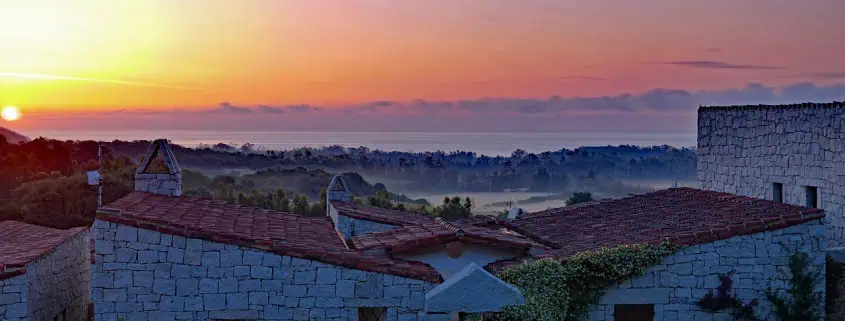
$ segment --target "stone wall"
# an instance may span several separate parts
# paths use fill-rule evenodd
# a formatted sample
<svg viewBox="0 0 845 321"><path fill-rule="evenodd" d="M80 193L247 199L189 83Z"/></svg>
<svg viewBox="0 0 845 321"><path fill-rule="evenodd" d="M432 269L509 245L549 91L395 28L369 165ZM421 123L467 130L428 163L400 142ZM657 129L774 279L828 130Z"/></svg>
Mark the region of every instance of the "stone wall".
<svg viewBox="0 0 845 321"><path fill-rule="evenodd" d="M197 239L190 239L124 225L96 220L94 225L96 262L93 268L93 297L96 320L116 320L118 316L127 320L171 320L246 319L281 320L357 320L358 307L387 307L387 320L417 320L419 311L423 309L425 293L435 285L414 279L344 268L314 261L278 255L248 248Z"/></svg>
<svg viewBox="0 0 845 321"><path fill-rule="evenodd" d="M135 178L135 191L140 191L173 196L180 196L182 192L181 179L181 173L171 174L154 174L144 173L142 174L136 173Z"/></svg>
<svg viewBox="0 0 845 321"><path fill-rule="evenodd" d="M398 227L394 225L385 224L352 218L341 214L337 216L336 228L347 239L355 236L359 236L375 232L385 231Z"/></svg>
<svg viewBox="0 0 845 321"><path fill-rule="evenodd" d="M819 187L820 205L826 212L826 227L830 247L845 245L845 160L845 108L785 106L787 107L700 108L698 116L698 180L701 188L773 200L773 183L783 183L784 202L804 206L806 202L805 186Z"/></svg>
<svg viewBox="0 0 845 321"><path fill-rule="evenodd" d="M589 320L613 321L614 304L654 304L655 321L670 321L686 320L705 321L732 320L726 313L712 313L703 311L695 304L709 292L720 284L718 275L732 272L733 288L738 298L745 303L756 298L761 304L754 310L762 320L776 320L770 311L771 307L765 296L765 291L770 288L782 291L788 287L790 275L788 267L789 256L796 250L810 254L811 258L810 269L821 269L823 278L825 265L825 249L824 228L820 220L773 231L734 237L724 240L687 247L675 255L665 258L661 264L649 268L646 274L610 289L591 313ZM816 289L820 295L824 295L825 288L823 279Z"/></svg>
<svg viewBox="0 0 845 321"><path fill-rule="evenodd" d="M70 238L58 246L49 254L27 265L28 298L28 313L31 320L52 320L56 317L64 315L66 320L73 321L87 320L88 316L89 293L90 285L90 241L88 232L82 232ZM57 319L62 321L62 316Z"/></svg>
<svg viewBox="0 0 845 321"><path fill-rule="evenodd" d="M0 320L9 321L22 321L27 320L27 313L28 287L25 274L1 280L0 281Z"/></svg>

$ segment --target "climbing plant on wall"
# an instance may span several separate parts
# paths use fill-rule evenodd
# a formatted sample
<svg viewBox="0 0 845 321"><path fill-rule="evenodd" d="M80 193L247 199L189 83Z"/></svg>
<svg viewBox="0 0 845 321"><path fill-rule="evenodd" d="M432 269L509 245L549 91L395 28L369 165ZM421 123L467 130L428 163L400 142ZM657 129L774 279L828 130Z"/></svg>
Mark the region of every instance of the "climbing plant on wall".
<svg viewBox="0 0 845 321"><path fill-rule="evenodd" d="M674 254L680 247L667 242L656 245L643 244L622 246L578 253L563 260L543 259L512 266L499 273L501 279L518 287L526 299L526 304L519 306L509 307L497 317L501 320L531 320L536 321L555 320L574 321L586 318L590 304L596 304L610 286L644 274L649 267L660 263L662 258Z"/></svg>

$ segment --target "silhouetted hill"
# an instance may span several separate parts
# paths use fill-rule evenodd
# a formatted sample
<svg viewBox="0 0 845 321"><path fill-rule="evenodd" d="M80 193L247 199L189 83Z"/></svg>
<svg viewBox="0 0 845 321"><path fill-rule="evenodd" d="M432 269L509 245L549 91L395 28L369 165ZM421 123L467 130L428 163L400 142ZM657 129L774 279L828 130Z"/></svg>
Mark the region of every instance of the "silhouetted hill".
<svg viewBox="0 0 845 321"><path fill-rule="evenodd" d="M29 138L11 130L1 127L0 128L0 136L4 136L6 138L7 142L15 144L22 142L28 142Z"/></svg>

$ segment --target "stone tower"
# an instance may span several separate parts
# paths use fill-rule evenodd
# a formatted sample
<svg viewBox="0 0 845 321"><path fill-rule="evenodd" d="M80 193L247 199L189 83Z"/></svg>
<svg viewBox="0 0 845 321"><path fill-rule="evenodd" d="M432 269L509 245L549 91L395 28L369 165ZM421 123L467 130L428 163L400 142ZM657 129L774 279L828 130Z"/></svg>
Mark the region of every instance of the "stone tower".
<svg viewBox="0 0 845 321"><path fill-rule="evenodd" d="M700 107L698 111L698 161L697 178L702 189L726 192L803 206L822 208L827 214L825 220L827 246L836 247L845 245L845 102L781 105Z"/></svg>
<svg viewBox="0 0 845 321"><path fill-rule="evenodd" d="M172 196L180 196L182 192L182 172L171 149L167 140L163 139L157 139L151 143L139 167L137 168L135 176L135 191L139 191Z"/></svg>

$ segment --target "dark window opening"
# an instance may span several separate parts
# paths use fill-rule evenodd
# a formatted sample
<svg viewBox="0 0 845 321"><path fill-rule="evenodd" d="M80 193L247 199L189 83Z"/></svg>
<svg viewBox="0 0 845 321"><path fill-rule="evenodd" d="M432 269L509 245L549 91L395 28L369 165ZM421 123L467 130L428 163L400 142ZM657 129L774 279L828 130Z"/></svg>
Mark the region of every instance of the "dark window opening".
<svg viewBox="0 0 845 321"><path fill-rule="evenodd" d="M654 321L654 304L618 304L614 306L614 320L619 321Z"/></svg>
<svg viewBox="0 0 845 321"><path fill-rule="evenodd" d="M818 208L819 206L819 201L818 188L814 186L807 186L805 187L806 193L806 207L814 208Z"/></svg>
<svg viewBox="0 0 845 321"><path fill-rule="evenodd" d="M360 307L358 310L358 321L384 321L386 318L386 308L382 307Z"/></svg>
<svg viewBox="0 0 845 321"><path fill-rule="evenodd" d="M781 183L773 183L773 201L780 203L783 203L783 184Z"/></svg>

